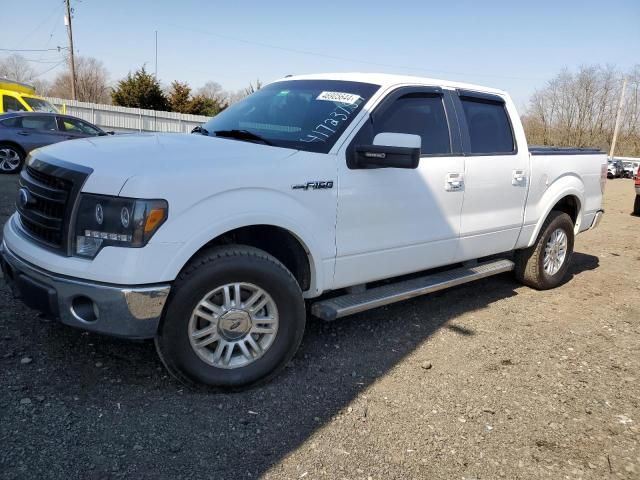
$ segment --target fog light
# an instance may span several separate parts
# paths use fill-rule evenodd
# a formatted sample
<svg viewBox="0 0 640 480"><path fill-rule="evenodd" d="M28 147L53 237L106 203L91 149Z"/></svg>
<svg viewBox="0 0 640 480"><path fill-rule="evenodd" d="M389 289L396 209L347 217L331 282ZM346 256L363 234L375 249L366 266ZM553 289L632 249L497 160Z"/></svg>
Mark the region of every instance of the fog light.
<svg viewBox="0 0 640 480"><path fill-rule="evenodd" d="M91 299L85 296L79 296L72 299L71 311L74 316L78 319L87 322L94 322L98 319L99 313L97 306Z"/></svg>

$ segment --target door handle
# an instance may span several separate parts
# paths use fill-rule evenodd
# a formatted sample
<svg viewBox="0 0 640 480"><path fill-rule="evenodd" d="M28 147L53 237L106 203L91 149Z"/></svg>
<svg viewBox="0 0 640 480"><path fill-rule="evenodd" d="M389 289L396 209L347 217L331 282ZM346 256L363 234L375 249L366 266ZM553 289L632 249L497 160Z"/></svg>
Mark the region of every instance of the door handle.
<svg viewBox="0 0 640 480"><path fill-rule="evenodd" d="M452 192L459 191L463 190L464 184L464 177L462 173L448 173L446 177L445 186L445 190Z"/></svg>
<svg viewBox="0 0 640 480"><path fill-rule="evenodd" d="M22 132L17 132L18 135L25 136L29 136L30 134L29 132L21 131Z"/></svg>
<svg viewBox="0 0 640 480"><path fill-rule="evenodd" d="M518 170L513 170L512 181L512 185L519 186L526 182L526 171L517 169Z"/></svg>

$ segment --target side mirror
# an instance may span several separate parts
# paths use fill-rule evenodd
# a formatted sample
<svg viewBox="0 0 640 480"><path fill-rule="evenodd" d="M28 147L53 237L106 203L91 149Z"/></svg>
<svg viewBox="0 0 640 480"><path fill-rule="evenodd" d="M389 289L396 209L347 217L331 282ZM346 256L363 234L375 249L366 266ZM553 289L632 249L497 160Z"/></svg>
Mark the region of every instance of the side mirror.
<svg viewBox="0 0 640 480"><path fill-rule="evenodd" d="M385 133L378 133L374 139L373 145L357 145L355 148L355 164L356 168L398 168L413 169L417 168L419 163L421 150L421 137L417 135L397 133Z"/></svg>

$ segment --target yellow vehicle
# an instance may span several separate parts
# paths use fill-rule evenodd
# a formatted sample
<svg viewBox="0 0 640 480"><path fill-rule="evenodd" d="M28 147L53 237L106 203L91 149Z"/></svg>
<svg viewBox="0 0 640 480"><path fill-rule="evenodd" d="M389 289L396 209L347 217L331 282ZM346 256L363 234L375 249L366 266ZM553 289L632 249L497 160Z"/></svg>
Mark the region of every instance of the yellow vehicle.
<svg viewBox="0 0 640 480"><path fill-rule="evenodd" d="M36 95L35 87L22 83L0 78L0 114L19 111L29 111L58 113L58 111L51 103Z"/></svg>

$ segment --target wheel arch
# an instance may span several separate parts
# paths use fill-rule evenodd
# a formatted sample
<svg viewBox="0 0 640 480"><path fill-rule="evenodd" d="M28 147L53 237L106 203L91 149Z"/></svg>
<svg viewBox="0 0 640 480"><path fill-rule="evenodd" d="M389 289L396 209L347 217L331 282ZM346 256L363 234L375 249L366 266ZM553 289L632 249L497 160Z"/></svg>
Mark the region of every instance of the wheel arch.
<svg viewBox="0 0 640 480"><path fill-rule="evenodd" d="M223 245L244 245L258 248L273 256L285 265L292 272L305 296L316 296L322 290L323 280L323 273L322 266L317 260L314 247L303 240L302 236L289 226L274 222L248 222L243 224L228 226L201 236L200 240L186 244L175 258L170 261L166 268L169 276L175 278L184 267L196 256L208 248Z"/></svg>
<svg viewBox="0 0 640 480"><path fill-rule="evenodd" d="M8 145L19 150L23 155L26 159L27 151L21 145L14 141L10 140L2 140L1 142L0 140L0 145Z"/></svg>
<svg viewBox="0 0 640 480"><path fill-rule="evenodd" d="M258 224L260 225L250 225L233 229L219 235L201 247L192 257L209 248L224 245L242 245L251 246L264 251L279 260L291 272L298 282L302 291L308 291L311 285L311 263L308 249L298 237L288 230L274 225Z"/></svg>
<svg viewBox="0 0 640 480"><path fill-rule="evenodd" d="M534 244L539 234L541 229L549 215L552 211L557 210L567 213L572 219L574 226L574 232L576 235L582 230L582 226L584 210L584 185L581 179L575 175L566 175L561 177L548 187L540 200L535 205L531 206L527 205L527 210L532 208L537 212L535 226L533 229L524 228L518 241L518 248L523 248L528 247Z"/></svg>

